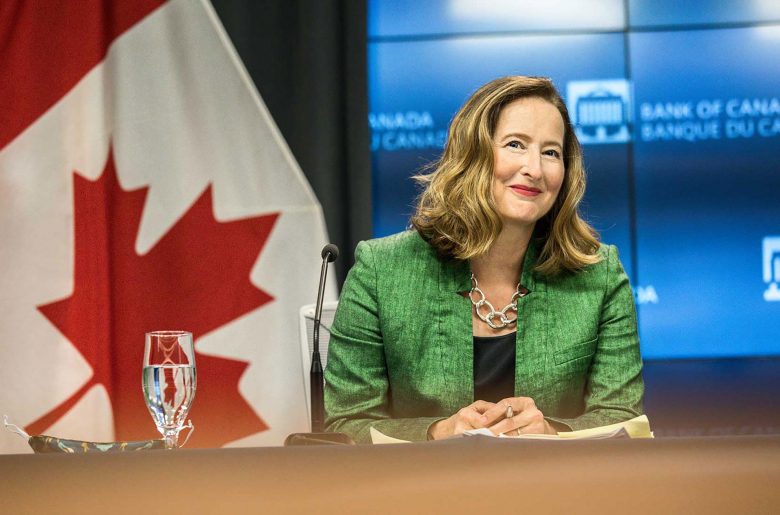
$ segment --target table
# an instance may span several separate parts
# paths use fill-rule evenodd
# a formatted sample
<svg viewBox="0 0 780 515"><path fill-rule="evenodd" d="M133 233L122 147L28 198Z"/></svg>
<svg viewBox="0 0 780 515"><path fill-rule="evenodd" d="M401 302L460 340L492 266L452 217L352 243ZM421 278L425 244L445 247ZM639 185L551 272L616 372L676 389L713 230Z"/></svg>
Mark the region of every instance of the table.
<svg viewBox="0 0 780 515"><path fill-rule="evenodd" d="M8 513L492 513L780 513L780 435L640 440L561 441L509 441L486 437L469 437L440 442L375 446L340 446L154 451L119 454L65 455L0 455L0 511Z"/></svg>

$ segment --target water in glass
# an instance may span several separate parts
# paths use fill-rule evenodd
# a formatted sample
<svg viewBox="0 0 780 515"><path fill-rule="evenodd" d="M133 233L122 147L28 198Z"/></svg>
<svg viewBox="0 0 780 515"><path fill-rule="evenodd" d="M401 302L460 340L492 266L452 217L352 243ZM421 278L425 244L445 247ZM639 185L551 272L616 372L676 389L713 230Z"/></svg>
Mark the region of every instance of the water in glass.
<svg viewBox="0 0 780 515"><path fill-rule="evenodd" d="M166 449L177 448L179 432L184 428L185 420L195 395L197 382L192 334L184 331L154 331L146 334L145 349L142 377L142 387L146 404L160 433L164 436Z"/></svg>

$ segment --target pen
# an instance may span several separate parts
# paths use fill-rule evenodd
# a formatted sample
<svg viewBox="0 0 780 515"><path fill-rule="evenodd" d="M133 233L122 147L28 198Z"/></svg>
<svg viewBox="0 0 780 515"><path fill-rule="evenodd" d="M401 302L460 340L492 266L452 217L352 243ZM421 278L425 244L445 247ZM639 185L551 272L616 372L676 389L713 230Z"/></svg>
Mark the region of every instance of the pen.
<svg viewBox="0 0 780 515"><path fill-rule="evenodd" d="M513 417L514 414L513 409L511 405L508 405L505 414L505 419L509 419ZM518 434L519 436L519 432L518 430Z"/></svg>

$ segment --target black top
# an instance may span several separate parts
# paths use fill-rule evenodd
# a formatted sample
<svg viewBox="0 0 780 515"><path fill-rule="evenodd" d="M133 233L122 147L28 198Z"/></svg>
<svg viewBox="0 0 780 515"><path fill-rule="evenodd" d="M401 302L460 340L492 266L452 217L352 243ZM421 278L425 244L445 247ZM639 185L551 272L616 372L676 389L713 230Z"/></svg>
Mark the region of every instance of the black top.
<svg viewBox="0 0 780 515"><path fill-rule="evenodd" d="M473 336L474 354L474 399L495 402L505 398L514 396L516 345L516 331L505 335L485 337L479 336Z"/></svg>

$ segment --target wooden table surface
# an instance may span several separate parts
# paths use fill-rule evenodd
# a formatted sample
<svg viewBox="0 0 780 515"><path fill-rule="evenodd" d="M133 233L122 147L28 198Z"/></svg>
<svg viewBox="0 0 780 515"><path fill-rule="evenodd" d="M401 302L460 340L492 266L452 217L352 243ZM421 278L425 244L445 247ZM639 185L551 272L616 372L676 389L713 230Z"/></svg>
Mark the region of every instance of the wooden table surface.
<svg viewBox="0 0 780 515"><path fill-rule="evenodd" d="M780 436L745 436L741 437L678 438L644 440L560 441L510 441L479 436L439 442L377 446L335 446L156 451L116 454L55 455L0 455L0 513L453 513L780 513Z"/></svg>

